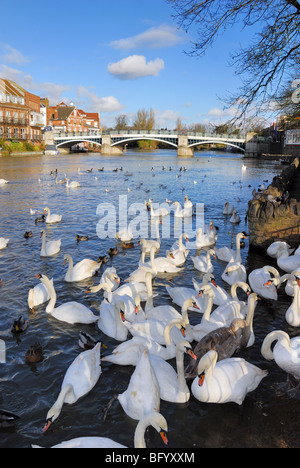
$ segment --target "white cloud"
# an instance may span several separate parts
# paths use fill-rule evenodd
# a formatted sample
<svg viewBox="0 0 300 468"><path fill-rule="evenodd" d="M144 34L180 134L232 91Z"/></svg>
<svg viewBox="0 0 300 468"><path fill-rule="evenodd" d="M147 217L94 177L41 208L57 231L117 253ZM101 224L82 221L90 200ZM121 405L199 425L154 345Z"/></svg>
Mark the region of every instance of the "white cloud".
<svg viewBox="0 0 300 468"><path fill-rule="evenodd" d="M121 111L124 107L118 100L118 99L113 96L104 97L100 97L86 88L82 86L78 86L78 94L82 99L82 96L85 100L84 106L87 111L87 109L91 112L108 112L108 113Z"/></svg>
<svg viewBox="0 0 300 468"><path fill-rule="evenodd" d="M138 35L127 38L114 41L109 44L114 48L120 50L130 50L143 47L154 48L160 48L171 47L176 45L185 41L183 34L173 26L165 25L161 25L156 28L153 27Z"/></svg>
<svg viewBox="0 0 300 468"><path fill-rule="evenodd" d="M29 62L29 59L22 54L21 52L16 49L15 49L8 44L0 43L0 48L4 53L4 54L0 56L1 60L5 63L10 64L15 63L13 64L21 65L25 63Z"/></svg>
<svg viewBox="0 0 300 468"><path fill-rule="evenodd" d="M140 78L148 76L157 76L162 69L164 69L164 61L158 58L153 61L146 62L146 57L139 55L132 55L118 62L114 63L110 63L108 66L108 72L113 75L122 80L131 80Z"/></svg>

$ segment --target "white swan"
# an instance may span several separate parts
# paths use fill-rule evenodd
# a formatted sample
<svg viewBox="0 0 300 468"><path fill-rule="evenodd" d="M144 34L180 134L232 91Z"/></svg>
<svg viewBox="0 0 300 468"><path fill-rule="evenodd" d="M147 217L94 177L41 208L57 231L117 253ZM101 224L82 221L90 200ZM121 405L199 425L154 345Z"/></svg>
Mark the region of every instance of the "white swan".
<svg viewBox="0 0 300 468"><path fill-rule="evenodd" d="M118 399L123 409L128 416L136 420L140 420L147 414L160 411L160 398L159 385L155 374L149 360L148 352L145 348L140 357L138 363L131 377L127 388L123 393L118 395Z"/></svg>
<svg viewBox="0 0 300 468"><path fill-rule="evenodd" d="M10 181L8 181L4 179L0 179L0 185L3 185L8 183Z"/></svg>
<svg viewBox="0 0 300 468"><path fill-rule="evenodd" d="M190 397L190 391L185 379L184 370L184 352L196 360L197 358L193 352L190 343L184 340L176 345L176 365L177 373L171 365L161 358L150 354L149 356L150 362L157 378L159 386L160 397L162 400L174 403L186 403Z"/></svg>
<svg viewBox="0 0 300 468"><path fill-rule="evenodd" d="M153 208L153 204L152 200L149 200L148 204L150 207L150 213L151 217L164 216L170 215L169 214L169 210L167 206L167 204L162 204L166 206L158 206L160 207L154 210Z"/></svg>
<svg viewBox="0 0 300 468"><path fill-rule="evenodd" d="M94 276L101 266L101 263L95 261L90 259L84 259L79 262L74 266L73 258L68 254L64 254L64 266L68 261L68 269L64 279L67 282L75 282L82 281L91 277Z"/></svg>
<svg viewBox="0 0 300 468"><path fill-rule="evenodd" d="M160 247L160 242L153 239L140 239L138 243L138 245L140 245L142 246L142 250L146 253L144 254L148 254L151 252L151 248L154 247L155 247L157 253L159 251Z"/></svg>
<svg viewBox="0 0 300 468"><path fill-rule="evenodd" d="M67 177L66 180L66 187L69 188L77 188L81 186L81 184L77 181L73 181L69 183L69 179Z"/></svg>
<svg viewBox="0 0 300 468"><path fill-rule="evenodd" d="M225 207L223 213L225 215L232 215L234 208L232 205L231 206L227 200L225 203Z"/></svg>
<svg viewBox="0 0 300 468"><path fill-rule="evenodd" d="M292 282L294 290L294 295L292 303L288 309L287 310L285 316L285 318L288 324L295 327L299 327L300 325L300 271L296 270L293 274L294 278L293 277Z"/></svg>
<svg viewBox="0 0 300 468"><path fill-rule="evenodd" d="M298 381L300 378L300 336L290 339L289 335L285 332L281 330L275 330L267 335L264 340L261 348L261 352L263 357L268 360L275 360L276 364L287 373L293 375ZM275 341L277 342L273 348L272 345Z"/></svg>
<svg viewBox="0 0 300 468"><path fill-rule="evenodd" d="M206 254L194 257L191 257L192 260L195 268L199 271L205 273L211 273L214 271L214 267L211 261L211 257L212 255L215 259L215 252L213 249L209 249L207 253Z"/></svg>
<svg viewBox="0 0 300 468"><path fill-rule="evenodd" d="M215 235L213 231L208 232L210 233L205 233L203 229L202 228L198 228L195 241L195 245L196 249L198 249L211 246L215 244L216 240Z"/></svg>
<svg viewBox="0 0 300 468"><path fill-rule="evenodd" d="M216 351L211 350L200 359L198 366L198 376L193 380L191 388L192 393L196 399L204 403L221 403L234 402L241 406L247 394L257 388L263 378L267 376L268 372L255 366L241 358L230 358L217 362L218 355Z"/></svg>
<svg viewBox="0 0 300 468"><path fill-rule="evenodd" d="M44 210L44 215L47 214L46 221L47 224L50 224L60 222L62 219L62 215L55 214L51 214L49 207L45 207Z"/></svg>
<svg viewBox="0 0 300 468"><path fill-rule="evenodd" d="M187 234L186 233L182 233L179 237L172 245L170 249L171 252L175 252L179 250L185 253L187 251L187 247L184 243L183 245L183 240L184 238L186 242L189 243L189 238Z"/></svg>
<svg viewBox="0 0 300 468"><path fill-rule="evenodd" d="M184 202L184 209L187 214L187 216L192 216L193 204L191 200L190 201L187 195L185 195Z"/></svg>
<svg viewBox="0 0 300 468"><path fill-rule="evenodd" d="M64 377L59 395L56 401L48 413L46 419L46 423L43 430L45 432L50 426L60 415L64 403L73 404L80 398L92 390L98 381L102 372L100 354L101 344L99 341L93 349L82 352L78 355L69 367Z"/></svg>
<svg viewBox="0 0 300 468"><path fill-rule="evenodd" d="M240 250L241 252L241 245L240 241L243 239L247 239L246 234L243 232L237 234L236 239L236 250L229 248L226 246L219 248L214 247L216 257L220 260L223 261L227 262L227 263L231 261L237 261L242 262Z"/></svg>
<svg viewBox="0 0 300 468"><path fill-rule="evenodd" d="M248 277L248 280L252 290L262 297L267 299L278 300L277 287L281 284L280 277L278 270L271 266L267 265L262 268L256 269L251 272Z"/></svg>
<svg viewBox="0 0 300 468"><path fill-rule="evenodd" d="M121 240L121 242L129 242L133 240L133 234L131 229L129 228L127 229L123 229L116 233L116 239Z"/></svg>
<svg viewBox="0 0 300 468"><path fill-rule="evenodd" d="M230 219L230 221L232 224L236 224L240 223L241 220L239 214L238 214L236 209L234 209L232 215Z"/></svg>
<svg viewBox="0 0 300 468"><path fill-rule="evenodd" d="M97 324L99 329L106 335L118 341L123 341L127 340L128 334L128 330L121 317L121 308L125 309L124 300L120 300L112 304L104 300L100 306L100 316Z"/></svg>
<svg viewBox="0 0 300 468"><path fill-rule="evenodd" d="M223 288L217 284L214 275L211 273L204 275L201 283L198 283L193 277L192 279L193 285L196 292L197 294L200 290L203 285L208 284L211 286L214 294L214 299L213 303L216 305L220 305L225 303L231 300L233 298L227 292L224 288ZM197 304L199 304L198 299L197 300Z"/></svg>
<svg viewBox="0 0 300 468"><path fill-rule="evenodd" d="M103 283L107 283L112 293L115 290L120 286L120 282L121 280L117 273L117 271L115 267L109 267L104 270L100 279L100 284Z"/></svg>
<svg viewBox="0 0 300 468"><path fill-rule="evenodd" d="M287 247L281 247L277 253L277 264L279 268L288 273L292 273L295 270L300 267L300 254L296 255L297 254L290 255L289 251Z"/></svg>
<svg viewBox="0 0 300 468"><path fill-rule="evenodd" d="M57 240L54 240L46 241L46 231L42 229L41 233L42 241L42 245L40 253L41 258L42 257L46 257L56 255L61 249L61 239Z"/></svg>
<svg viewBox="0 0 300 468"><path fill-rule="evenodd" d="M10 239L2 237L1 239L0 237L0 250L5 249L7 246Z"/></svg>
<svg viewBox="0 0 300 468"><path fill-rule="evenodd" d="M246 282L247 280L247 274L245 266L240 262L238 261L232 261L234 262L229 262L221 276L221 277L224 281L230 285L233 285L234 283L241 282Z"/></svg>
<svg viewBox="0 0 300 468"><path fill-rule="evenodd" d="M193 278L192 280L194 284L194 288L184 287L179 286L175 287L166 286L166 290L174 303L179 306L183 307L185 301L190 298L194 297L197 307L196 309L192 304L188 309L188 310L196 312L203 312L206 305L206 301L201 298L196 298L195 296L199 291L203 285L207 284L210 278L210 274L205 274L201 284L198 284Z"/></svg>
<svg viewBox="0 0 300 468"><path fill-rule="evenodd" d="M191 217L192 215L192 213L191 208L181 208L181 206L179 202L177 201L173 203L173 205L176 209L174 213L174 216L177 217Z"/></svg>
<svg viewBox="0 0 300 468"><path fill-rule="evenodd" d="M145 434L146 430L151 425L160 435L165 444L167 444L167 435L168 427L166 419L159 413L154 412L146 415L139 421L136 427L134 435L134 448L146 448ZM60 449L71 448L127 448L127 447L109 438L103 437L91 436L89 437L81 437L62 442L51 447L52 448ZM32 448L43 448L36 445L32 445Z"/></svg>
<svg viewBox="0 0 300 468"><path fill-rule="evenodd" d="M286 247L291 255L294 249L292 249L290 245L283 241L274 241L267 249L267 255L273 258L277 258L278 251L282 248Z"/></svg>
<svg viewBox="0 0 300 468"><path fill-rule="evenodd" d="M58 320L71 324L79 323L83 323L88 324L95 323L99 318L98 316L94 315L92 311L82 304L73 301L65 303L55 308L56 300L56 294L55 289L53 285L47 276L41 274L41 279L42 283L46 286L50 294L50 301L46 308L46 312Z"/></svg>
<svg viewBox="0 0 300 468"><path fill-rule="evenodd" d="M28 305L30 309L32 309L50 300L50 295L49 291L46 286L42 283L40 283L35 286L29 290L28 295ZM53 285L53 277L50 281L51 281Z"/></svg>
<svg viewBox="0 0 300 468"><path fill-rule="evenodd" d="M178 249L179 250L173 251L166 251L166 256L167 260L177 267L179 267L183 265L186 262L188 254L189 254L189 250L187 250L183 251Z"/></svg>

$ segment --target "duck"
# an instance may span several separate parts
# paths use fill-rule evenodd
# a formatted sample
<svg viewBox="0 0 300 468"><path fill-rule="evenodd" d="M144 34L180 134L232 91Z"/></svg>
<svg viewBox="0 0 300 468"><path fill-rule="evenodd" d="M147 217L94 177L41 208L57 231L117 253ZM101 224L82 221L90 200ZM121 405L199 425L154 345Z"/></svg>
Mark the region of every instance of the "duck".
<svg viewBox="0 0 300 468"><path fill-rule="evenodd" d="M81 331L79 332L78 343L79 347L85 350L92 349L93 349L98 342L100 342L100 340L98 340L94 339L91 335L83 331Z"/></svg>
<svg viewBox="0 0 300 468"><path fill-rule="evenodd" d="M166 446L168 442L167 437L168 426L166 420L162 414L157 412L153 412L144 416L137 424L134 435L134 448L147 448L145 438L146 429L151 426L159 433ZM89 436L91 437L80 437L59 443L51 447L53 448L103 448L127 448L127 447L109 438L105 437ZM31 448L41 448L40 446L32 445Z"/></svg>
<svg viewBox="0 0 300 468"><path fill-rule="evenodd" d="M113 247L109 249L108 254L110 257L114 257L112 256L117 255L118 251L119 250L115 247Z"/></svg>
<svg viewBox="0 0 300 468"><path fill-rule="evenodd" d="M44 357L44 352L42 347L40 343L38 342L33 345L31 345L25 355L25 361L28 363L37 363L42 361Z"/></svg>
<svg viewBox="0 0 300 468"><path fill-rule="evenodd" d="M264 267L253 270L248 276L248 280L252 290L258 294L261 297L268 299L277 301L278 299L277 287L281 284L281 280L280 275L277 269L269 265L265 265Z"/></svg>
<svg viewBox="0 0 300 468"><path fill-rule="evenodd" d="M277 253L277 264L280 269L288 273L291 273L299 267L300 267L300 254L292 254L291 256L287 247L281 247Z"/></svg>
<svg viewBox="0 0 300 468"><path fill-rule="evenodd" d="M231 357L217 362L218 358L218 353L214 350L210 350L199 361L197 371L198 375L193 381L191 387L191 391L194 397L199 401L205 403L217 403L221 404L230 402L234 402L241 406L247 394L255 390L261 382L268 374L268 370L263 370L242 358Z"/></svg>
<svg viewBox="0 0 300 468"><path fill-rule="evenodd" d="M26 330L28 326L28 320L27 320L21 315L18 319L14 320L11 330L11 332L15 334L19 334L25 331L27 331Z"/></svg>
<svg viewBox="0 0 300 468"><path fill-rule="evenodd" d="M46 432L53 423L59 416L65 403L70 404L77 403L78 399L84 396L92 390L98 381L102 373L100 352L101 344L97 343L93 349L84 351L82 352L76 357L67 370L62 383L60 392L54 404L47 413L46 422L42 432Z"/></svg>
<svg viewBox="0 0 300 468"><path fill-rule="evenodd" d="M46 231L42 229L41 233L42 243L40 254L41 257L46 257L53 256L60 252L61 248L61 239L55 240L46 241Z"/></svg>
<svg viewBox="0 0 300 468"><path fill-rule="evenodd" d="M89 236L85 235L76 235L76 241L78 242L83 241L87 241L89 240Z"/></svg>
<svg viewBox="0 0 300 468"><path fill-rule="evenodd" d="M236 209L234 209L231 217L229 221L231 222L229 223L235 224L239 224L241 221L241 219Z"/></svg>
<svg viewBox="0 0 300 468"><path fill-rule="evenodd" d="M234 207L232 205L231 206L227 200L225 203L225 207L223 211L223 214L226 215L232 215L233 213Z"/></svg>
<svg viewBox="0 0 300 468"><path fill-rule="evenodd" d="M191 257L192 260L195 268L199 271L205 273L213 273L214 269L214 267L211 261L211 256L215 258L215 252L213 249L209 249L205 255L195 256L197 257Z"/></svg>
<svg viewBox="0 0 300 468"><path fill-rule="evenodd" d="M35 224L36 224L40 223L45 222L45 218L46 218L44 214L42 215L41 216L36 218L35 220Z"/></svg>
<svg viewBox="0 0 300 468"><path fill-rule="evenodd" d="M1 409L0 410L0 427L3 428L8 427L17 422L20 418L17 414Z"/></svg>
<svg viewBox="0 0 300 468"><path fill-rule="evenodd" d="M261 349L261 353L264 358L269 361L274 360L278 366L288 374L292 375L296 380L300 380L300 368L299 364L300 352L300 336L291 339L285 331L281 330L274 330L265 337ZM276 342L274 347L272 344Z"/></svg>
<svg viewBox="0 0 300 468"><path fill-rule="evenodd" d="M33 235L32 231L26 231L24 235L24 238L27 239L31 238Z"/></svg>
<svg viewBox="0 0 300 468"><path fill-rule="evenodd" d="M242 261L241 256L241 242L243 239L247 239L246 233L245 232L241 232L237 234L236 239L236 250L229 248L226 246L219 248L215 248L215 254L218 260L220 260L228 263L231 261L237 261L241 262Z"/></svg>
<svg viewBox="0 0 300 468"><path fill-rule="evenodd" d="M68 269L66 274L64 278L66 282L75 282L82 281L86 279L90 278L95 275L100 268L102 263L89 259L84 259L74 265L73 259L71 255L65 253L64 258L64 265L68 262Z"/></svg>
<svg viewBox="0 0 300 468"><path fill-rule="evenodd" d="M55 214L51 214L49 207L45 207L44 210L44 215L46 215L47 213L46 219L46 223L49 224L60 222L62 219L62 215Z"/></svg>
<svg viewBox="0 0 300 468"><path fill-rule="evenodd" d="M66 187L69 188L77 188L81 186L81 184L77 181L73 181L69 183L69 179L67 177L66 180Z"/></svg>
<svg viewBox="0 0 300 468"><path fill-rule="evenodd" d="M295 327L299 327L300 325L300 269L293 272L293 277L291 278L293 287L294 289L294 295L292 303L287 310L285 314L285 318L287 323L292 326Z"/></svg>
<svg viewBox="0 0 300 468"><path fill-rule="evenodd" d="M10 239L2 237L0 239L0 250L5 249L7 246L10 240Z"/></svg>
<svg viewBox="0 0 300 468"><path fill-rule="evenodd" d="M147 349L144 349L140 356L137 364L133 373L132 373L128 387L124 392L118 395L118 400L126 414L131 418L135 420L140 420L147 414L155 412L160 413L160 394L158 381L154 371L151 365Z"/></svg>
<svg viewBox="0 0 300 468"><path fill-rule="evenodd" d="M121 309L124 313L125 305L124 300L120 300L114 303L110 303L106 300L102 301L100 305L100 315L97 322L98 327L105 335L110 337L118 341L123 341L127 340L128 334L128 329L124 323L121 317Z"/></svg>
<svg viewBox="0 0 300 468"><path fill-rule="evenodd" d="M141 352L145 348L147 348L150 355L158 356L165 360L169 360L174 358L176 354L176 343L182 340L182 337L185 337L185 331L184 324L182 319L175 319L164 326L164 334L165 346L159 343L149 336L143 335L137 335L128 340L119 344L112 352L112 354L104 356L101 360L110 362L119 365L129 365L136 366Z"/></svg>
<svg viewBox="0 0 300 468"><path fill-rule="evenodd" d="M230 285L233 285L234 283L241 282L246 282L247 278L247 274L246 269L242 262L236 261L232 261L230 262L229 262L222 274L221 277L224 281Z"/></svg>
<svg viewBox="0 0 300 468"><path fill-rule="evenodd" d="M42 283L46 286L49 292L50 296L50 300L46 308L46 312L57 320L71 324L80 323L90 324L98 321L99 317L93 314L91 310L82 304L74 301L64 303L61 305L55 308L56 300L56 294L54 286L46 275L41 275L41 279Z"/></svg>
<svg viewBox="0 0 300 468"><path fill-rule="evenodd" d="M49 300L50 300L50 294L48 290L44 284L40 282L40 283L35 286L34 287L29 289L27 302L30 309L34 309L36 307L43 304ZM40 279L42 275L36 275L36 277ZM53 278L50 280L53 285Z"/></svg>
<svg viewBox="0 0 300 468"><path fill-rule="evenodd" d="M185 340L183 340L176 345L176 372L173 366L160 357L149 354L150 363L158 380L160 397L162 400L174 403L186 403L190 398L190 391L185 379L184 370L184 355L185 353L195 360L198 358L195 355L189 342Z"/></svg>

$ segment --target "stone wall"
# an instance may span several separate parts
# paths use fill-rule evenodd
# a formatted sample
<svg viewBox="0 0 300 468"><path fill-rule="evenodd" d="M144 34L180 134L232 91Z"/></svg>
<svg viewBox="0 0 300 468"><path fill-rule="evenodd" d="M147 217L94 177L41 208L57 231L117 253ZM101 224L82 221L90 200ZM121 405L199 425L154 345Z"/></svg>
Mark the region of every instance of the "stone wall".
<svg viewBox="0 0 300 468"><path fill-rule="evenodd" d="M253 199L248 202L248 210L247 215L248 219L249 237L250 246L266 249L272 242L279 240L284 240L293 246L298 246L300 242L300 202L295 199L290 197L289 192L299 167L299 159L295 158L291 165L290 165L283 170L280 176L276 176L265 191L253 193Z"/></svg>

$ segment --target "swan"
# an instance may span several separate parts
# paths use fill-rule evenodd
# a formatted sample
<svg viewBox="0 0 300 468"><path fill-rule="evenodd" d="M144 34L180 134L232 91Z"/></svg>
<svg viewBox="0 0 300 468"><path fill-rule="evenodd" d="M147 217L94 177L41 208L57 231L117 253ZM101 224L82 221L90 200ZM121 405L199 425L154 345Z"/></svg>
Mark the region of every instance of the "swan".
<svg viewBox="0 0 300 468"><path fill-rule="evenodd" d="M187 214L187 216L192 216L193 203L192 202L188 197L189 196L185 195L184 202L184 209Z"/></svg>
<svg viewBox="0 0 300 468"><path fill-rule="evenodd" d="M185 379L184 370L184 353L188 354L192 359L196 360L197 358L193 352L190 343L184 340L176 345L176 365L177 373L171 365L161 358L150 354L149 357L151 365L155 373L159 386L160 397L162 400L174 403L186 403L190 397L190 391Z"/></svg>
<svg viewBox="0 0 300 468"><path fill-rule="evenodd" d="M177 208L176 209L174 213L174 216L177 217L191 217L192 215L192 213L191 208L185 208L185 206L182 210L180 203L177 201L176 200L173 204L173 207Z"/></svg>
<svg viewBox="0 0 300 468"><path fill-rule="evenodd" d="M233 224L237 224L241 222L241 219L239 215L238 214L236 209L234 209L232 215L230 219L230 222Z"/></svg>
<svg viewBox="0 0 300 468"><path fill-rule="evenodd" d="M111 293L112 292L118 288L120 284L120 278L117 273L117 271L115 267L109 267L104 270L100 279L100 284L103 283L107 283L110 288Z"/></svg>
<svg viewBox="0 0 300 468"><path fill-rule="evenodd" d="M148 272L150 272L153 278L157 275L157 271L156 267L154 263L154 257L156 249L155 247L152 247L150 251L150 262L144 263L144 259L145 253L146 252L142 251L141 260L137 269L130 273L129 277L124 281L127 282L134 283L137 282L146 282L146 276Z"/></svg>
<svg viewBox="0 0 300 468"><path fill-rule="evenodd" d="M92 390L98 381L102 372L100 354L101 344L99 341L93 349L81 352L68 368L63 380L60 392L56 401L48 412L46 419L46 423L43 429L44 433L50 426L60 415L64 403L73 404L80 398Z"/></svg>
<svg viewBox="0 0 300 468"><path fill-rule="evenodd" d="M210 320L214 320L218 321L222 320L228 326L234 318L240 318L244 319L247 313L247 304L239 300L237 296L236 291L238 287L244 290L248 295L252 291L247 283L239 282L232 285L231 292L232 295L231 300L222 304L215 309L210 315ZM250 295L248 297L248 307L249 303Z"/></svg>
<svg viewBox="0 0 300 468"><path fill-rule="evenodd" d="M300 379L300 336L290 339L289 335L285 332L281 330L275 330L267 335L264 340L261 348L261 352L263 357L268 360L275 360L276 364L282 369L289 374L293 375L294 378L298 380ZM274 347L272 346L275 341L277 342Z"/></svg>
<svg viewBox="0 0 300 468"><path fill-rule="evenodd" d="M64 254L64 265L68 262L68 269L64 279L67 282L75 282L84 280L94 276L101 266L101 263L94 261L90 259L84 259L79 262L74 266L73 258L68 254Z"/></svg>
<svg viewBox="0 0 300 468"><path fill-rule="evenodd" d="M159 413L154 412L146 415L139 421L136 427L134 435L134 448L146 448L145 433L147 428L151 426L160 434L165 444L168 443L166 433L168 430L167 420ZM51 447L52 448L101 448L127 448L127 447L109 438L103 437L89 436L91 437L81 437L62 442ZM43 448L36 445L32 445L31 448Z"/></svg>
<svg viewBox="0 0 300 468"><path fill-rule="evenodd" d="M214 298L213 303L215 305L220 305L225 303L231 300L232 298L222 287L217 284L214 275L211 273L209 273L204 275L201 283L198 283L193 277L192 279L193 285L196 292L198 293L203 285L208 284L210 285L212 289L214 294ZM197 305L198 303L198 298L197 300Z"/></svg>
<svg viewBox="0 0 300 468"><path fill-rule="evenodd" d="M195 241L195 245L196 249L199 249L204 247L208 247L214 245L216 242L215 235L213 231L207 233L206 234L202 228L198 228Z"/></svg>
<svg viewBox="0 0 300 468"><path fill-rule="evenodd" d="M236 239L236 250L229 248L226 246L219 248L215 248L215 254L218 259L222 261L228 262L233 261L237 261L242 262L240 250L241 252L241 240L243 239L247 239L246 232L242 232L237 234Z"/></svg>
<svg viewBox="0 0 300 468"><path fill-rule="evenodd" d="M157 253L159 251L161 244L160 246L160 242L152 239L147 239L147 240L142 238L142 239L139 240L138 245L138 246L141 245L142 249L145 253L145 254L149 254L151 250L152 247L155 247Z"/></svg>
<svg viewBox="0 0 300 468"><path fill-rule="evenodd" d="M46 222L48 224L50 224L60 222L62 220L62 216L60 215L55 214L51 214L50 210L47 206L45 209L44 207L44 215L46 215L47 213Z"/></svg>
<svg viewBox="0 0 300 468"><path fill-rule="evenodd" d="M300 254L296 255L297 254L290 255L287 247L284 247L280 248L277 254L277 264L279 268L288 273L291 273L299 267L300 267Z"/></svg>
<svg viewBox="0 0 300 468"><path fill-rule="evenodd" d="M35 286L29 290L28 295L28 305L30 309L32 309L50 300L50 294L48 290L44 284L40 283ZM53 285L53 278L50 280Z"/></svg>
<svg viewBox="0 0 300 468"><path fill-rule="evenodd" d="M158 209L154 210L153 208L153 204L152 200L149 200L148 204L150 207L150 213L151 217L164 216L165 216L169 215L169 211L167 207L165 206L159 207Z"/></svg>
<svg viewBox="0 0 300 468"><path fill-rule="evenodd" d="M154 412L160 413L160 398L159 385L155 374L149 360L148 351L144 349L139 358L139 360L131 377L127 388L123 393L118 395L118 399L123 409L128 416L136 420L140 420L147 414Z"/></svg>
<svg viewBox="0 0 300 468"><path fill-rule="evenodd" d="M68 188L77 188L81 186L81 184L77 181L73 181L70 183L69 184L69 180L70 179L66 178L66 183L67 181L66 186Z"/></svg>
<svg viewBox="0 0 300 468"><path fill-rule="evenodd" d="M42 257L46 257L56 255L61 249L61 239L57 240L46 241L46 231L42 229L41 233L42 241L42 245L40 253L41 258Z"/></svg>
<svg viewBox="0 0 300 468"><path fill-rule="evenodd" d="M292 283L293 285L294 291L294 295L292 303L288 309L287 310L285 316L285 318L288 324L295 327L299 327L300 325L300 271L296 270L293 275Z"/></svg>
<svg viewBox="0 0 300 468"><path fill-rule="evenodd" d="M280 276L278 270L271 266L267 265L262 268L256 269L251 272L248 277L248 280L252 290L262 297L266 299L278 300L277 288L281 283Z"/></svg>
<svg viewBox="0 0 300 468"><path fill-rule="evenodd" d="M181 310L181 314L173 307L169 305L164 305L153 307L153 302L151 297L150 304L149 303L149 298L145 306L145 312L146 320L157 320L162 322L166 324L174 319L183 319L185 326L189 325L188 310L197 310L199 313L198 307L195 300L191 296L184 301Z"/></svg>
<svg viewBox="0 0 300 468"><path fill-rule="evenodd" d="M217 362L218 356L216 351L210 350L200 360L198 366L198 375L193 381L191 387L192 393L197 400L204 403L221 403L234 402L241 406L247 394L257 388L263 378L268 375L268 371L259 368L241 358L230 358Z"/></svg>
<svg viewBox="0 0 300 468"><path fill-rule="evenodd" d="M0 179L0 185L3 185L8 183L10 181L8 181L4 179Z"/></svg>
<svg viewBox="0 0 300 468"><path fill-rule="evenodd" d="M56 300L56 294L55 289L53 285L47 276L41 274L41 279L42 283L46 286L49 292L50 296L50 301L46 308L46 312L56 319L60 321L66 322L70 324L81 323L89 324L94 323L100 318L93 314L92 311L82 304L73 301L71 302L67 302L55 308Z"/></svg>
<svg viewBox="0 0 300 468"><path fill-rule="evenodd" d="M182 233L179 237L172 245L170 249L171 252L175 252L179 250L183 252L187 252L187 248L185 244L183 244L183 239L185 239L188 244L189 242L189 238L187 234L186 233Z"/></svg>
<svg viewBox="0 0 300 468"><path fill-rule="evenodd" d="M100 316L97 325L100 330L106 335L118 341L123 341L127 340L128 334L128 329L125 323L123 323L121 316L121 309L126 307L125 306L124 300L120 300L116 303L112 304L104 300L100 306Z"/></svg>
<svg viewBox="0 0 300 468"><path fill-rule="evenodd" d="M158 343L150 337L137 335L126 341L121 343L113 350L111 355L105 356L101 360L111 362L120 365L131 365L136 366L141 352L144 348L148 349L149 354L158 356L165 360L174 359L176 352L176 342L181 340L184 335L184 325L182 319L174 319L165 326L164 333L165 346ZM180 334L180 340L178 337Z"/></svg>
<svg viewBox="0 0 300 468"><path fill-rule="evenodd" d="M128 242L132 241L133 237L133 234L130 228L126 229L123 229L116 233L116 239L121 240L121 242Z"/></svg>
<svg viewBox="0 0 300 468"><path fill-rule="evenodd" d="M221 276L222 279L227 283L231 285L232 285L237 282L246 282L247 278L247 274L246 270L244 266L241 262L237 261L232 261L234 262L229 262Z"/></svg>
<svg viewBox="0 0 300 468"><path fill-rule="evenodd" d="M166 286L166 290L174 303L179 306L183 307L185 301L188 299L193 297L197 305L196 309L192 304L188 309L188 310L196 312L203 312L206 305L206 301L201 298L194 297L196 293L197 295L202 286L209 283L212 275L210 274L204 274L201 284L197 283L196 280L192 279L194 288L184 287L174 287Z"/></svg>
<svg viewBox="0 0 300 468"><path fill-rule="evenodd" d="M183 251L178 249L179 250L173 251L166 251L166 256L167 260L177 267L181 266L186 262L188 254L189 254L189 250L187 250Z"/></svg>
<svg viewBox="0 0 300 468"><path fill-rule="evenodd" d="M267 249L267 255L273 258L277 258L277 254L280 249L286 247L291 255L294 249L292 249L290 245L283 241L275 241L277 242L273 242Z"/></svg>
<svg viewBox="0 0 300 468"><path fill-rule="evenodd" d="M5 249L7 246L10 239L2 237L1 239L0 237L0 250Z"/></svg>
<svg viewBox="0 0 300 468"><path fill-rule="evenodd" d="M207 253L205 255L201 255L196 257L191 257L192 260L195 268L199 271L205 273L211 273L214 271L214 267L211 262L211 256L215 258L215 252L213 249L209 249Z"/></svg>
<svg viewBox="0 0 300 468"><path fill-rule="evenodd" d="M227 200L225 203L225 207L223 213L225 215L232 215L233 213L234 207L232 205L231 206Z"/></svg>
<svg viewBox="0 0 300 468"><path fill-rule="evenodd" d="M66 183L68 179L67 180L66 175L65 173L65 178L63 179L58 180L57 174L56 177L55 181L56 179L56 184L64 184Z"/></svg>

